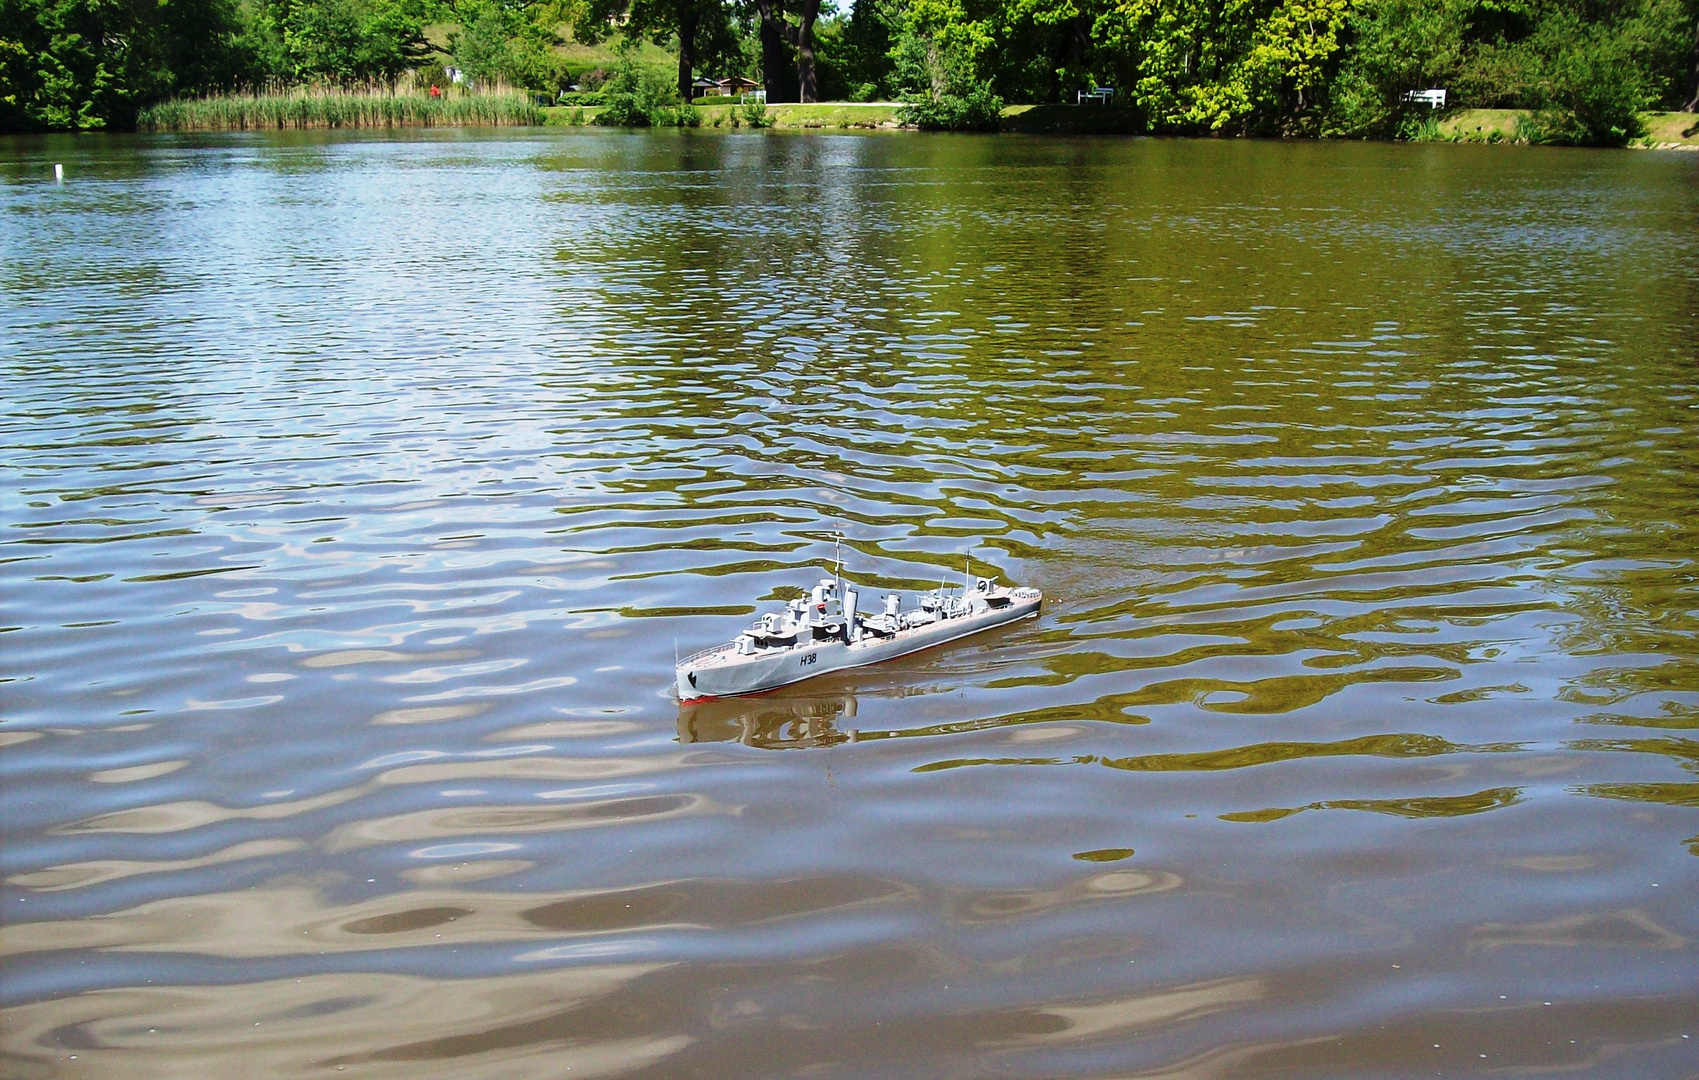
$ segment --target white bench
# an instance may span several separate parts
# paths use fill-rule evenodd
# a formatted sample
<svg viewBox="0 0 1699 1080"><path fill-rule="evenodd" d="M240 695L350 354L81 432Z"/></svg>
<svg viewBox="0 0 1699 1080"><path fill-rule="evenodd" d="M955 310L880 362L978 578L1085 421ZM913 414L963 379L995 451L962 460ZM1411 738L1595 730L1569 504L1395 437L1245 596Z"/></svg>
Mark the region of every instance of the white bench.
<svg viewBox="0 0 1699 1080"><path fill-rule="evenodd" d="M1425 104L1434 109L1445 108L1447 99L1447 89L1431 89L1427 90L1415 90L1404 92L1403 101L1419 104Z"/></svg>

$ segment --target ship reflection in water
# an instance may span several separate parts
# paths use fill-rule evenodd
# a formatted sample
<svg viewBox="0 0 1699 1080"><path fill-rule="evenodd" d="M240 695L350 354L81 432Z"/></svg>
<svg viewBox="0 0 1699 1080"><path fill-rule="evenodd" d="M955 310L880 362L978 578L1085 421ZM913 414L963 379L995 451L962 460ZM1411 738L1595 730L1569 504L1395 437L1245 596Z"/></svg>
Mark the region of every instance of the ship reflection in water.
<svg viewBox="0 0 1699 1080"><path fill-rule="evenodd" d="M762 749L798 749L830 746L858 740L862 736L855 726L858 699L849 692L828 693L782 690L761 696L699 701L679 706L678 733L682 744L734 741Z"/></svg>

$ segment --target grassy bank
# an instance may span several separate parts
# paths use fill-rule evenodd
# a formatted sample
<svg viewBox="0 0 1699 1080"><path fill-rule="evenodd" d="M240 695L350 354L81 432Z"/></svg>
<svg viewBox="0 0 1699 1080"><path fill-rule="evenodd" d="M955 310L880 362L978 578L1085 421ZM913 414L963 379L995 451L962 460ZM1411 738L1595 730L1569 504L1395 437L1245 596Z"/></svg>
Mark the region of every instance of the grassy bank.
<svg viewBox="0 0 1699 1080"><path fill-rule="evenodd" d="M1465 109L1450 114L1437 122L1438 139L1442 141L1509 143L1526 137L1525 126L1529 114L1523 111L1503 109ZM1660 112L1640 115L1648 134L1630 143L1633 147L1664 149L1699 149L1699 113Z"/></svg>
<svg viewBox="0 0 1699 1080"><path fill-rule="evenodd" d="M1465 109L1452 113L1437 122L1438 139L1445 141L1491 142L1514 142L1528 114L1522 111L1505 109Z"/></svg>
<svg viewBox="0 0 1699 1080"><path fill-rule="evenodd" d="M899 127L896 115L899 105L894 103L862 103L828 102L804 104L776 104L767 108L765 118L769 127L782 130L859 130L892 129ZM704 127L725 129L748 127L742 105L696 105ZM556 106L543 109L544 123L552 126L591 123L599 110L595 107Z"/></svg>
<svg viewBox="0 0 1699 1080"><path fill-rule="evenodd" d="M215 131L280 129L530 125L542 123L542 111L533 105L527 93L512 91L465 94L453 92L435 99L422 92L320 87L300 87L272 92L228 95L170 101L142 110L137 125L146 131Z"/></svg>
<svg viewBox="0 0 1699 1080"><path fill-rule="evenodd" d="M142 111L139 127L153 131L209 131L323 128L567 125L593 123L597 107L536 107L524 92L500 91L433 98L419 92L301 87L274 92L170 101ZM1002 130L1033 134L1137 134L1142 126L1135 111L1117 107L1058 105L1012 105L1003 109ZM780 130L897 130L899 103L824 103L772 105L766 109L767 126ZM1472 109L1455 111L1438 120L1429 135L1435 141L1513 143L1525 137L1523 122L1527 114L1516 110ZM1699 113L1654 113L1643 116L1649 134L1633 143L1643 147L1699 150ZM697 105L703 127L725 130L750 127L740 105Z"/></svg>
<svg viewBox="0 0 1699 1080"><path fill-rule="evenodd" d="M872 103L823 102L806 104L778 104L767 107L767 116L775 129L795 129L864 130L899 127L896 115L899 105L892 103ZM727 125L736 106L700 106L704 125L714 125L716 119Z"/></svg>
<svg viewBox="0 0 1699 1080"><path fill-rule="evenodd" d="M1003 108L1002 130L1015 132L1062 134L1137 134L1143 129L1140 117L1133 110L1113 107L1058 105L1014 105ZM897 115L903 104L895 102L864 103L824 102L805 104L774 104L765 110L770 127L780 130L894 130L902 128ZM742 106L732 105L697 104L704 127L729 129L733 126L748 127L742 117ZM563 125L574 123L572 107L551 107L543 110L548 124ZM577 122L590 123L598 110L584 106Z"/></svg>
<svg viewBox="0 0 1699 1080"><path fill-rule="evenodd" d="M1699 113L1663 112L1643 115L1649 133L1638 144L1649 148L1699 150Z"/></svg>

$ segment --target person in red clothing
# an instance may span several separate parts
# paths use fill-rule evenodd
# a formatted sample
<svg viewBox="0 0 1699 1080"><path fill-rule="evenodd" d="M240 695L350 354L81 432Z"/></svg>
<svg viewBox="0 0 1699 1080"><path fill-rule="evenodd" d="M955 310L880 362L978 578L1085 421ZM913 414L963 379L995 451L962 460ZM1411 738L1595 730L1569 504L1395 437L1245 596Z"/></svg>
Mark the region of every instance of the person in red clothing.
<svg viewBox="0 0 1699 1080"><path fill-rule="evenodd" d="M436 98L441 97L442 92L439 86L435 84L432 84L429 89L429 93L432 98Z"/></svg>

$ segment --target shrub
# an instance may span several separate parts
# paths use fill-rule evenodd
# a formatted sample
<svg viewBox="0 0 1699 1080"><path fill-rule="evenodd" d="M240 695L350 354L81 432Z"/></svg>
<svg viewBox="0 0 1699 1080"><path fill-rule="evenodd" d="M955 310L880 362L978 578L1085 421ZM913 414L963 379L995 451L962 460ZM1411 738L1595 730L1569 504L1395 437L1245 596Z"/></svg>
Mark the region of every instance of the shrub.
<svg viewBox="0 0 1699 1080"><path fill-rule="evenodd" d="M617 48L618 59L611 76L603 86L604 107L595 117L595 124L606 126L637 127L660 126L676 121L676 113L666 104L674 91L653 73L640 68L635 60L635 45L628 39L623 39Z"/></svg>
<svg viewBox="0 0 1699 1080"><path fill-rule="evenodd" d="M428 91L429 87L434 85L441 89L446 89L452 85L452 81L448 74L445 65L438 61L432 61L413 70L412 79L415 88Z"/></svg>
<svg viewBox="0 0 1699 1080"><path fill-rule="evenodd" d="M1403 101L1407 90L1452 85L1463 58L1465 25L1447 5L1437 0L1375 0L1352 5L1344 27L1354 44L1343 56L1340 69L1327 95L1321 134L1359 138L1409 137L1422 131L1430 109Z"/></svg>
<svg viewBox="0 0 1699 1080"><path fill-rule="evenodd" d="M750 102L743 105L738 111L741 115L742 121L752 128L764 128L771 127L774 122L764 102ZM736 117L734 114L734 125Z"/></svg>
<svg viewBox="0 0 1699 1080"><path fill-rule="evenodd" d="M980 72L980 58L990 42L981 35L966 33L948 23L936 24L935 14L918 5L911 5L904 27L891 53L898 82L904 88L908 102L897 111L899 122L924 130L993 131L999 128L1003 102Z"/></svg>
<svg viewBox="0 0 1699 1080"><path fill-rule="evenodd" d="M653 125L653 117L634 94L610 94L606 103L595 116L594 123L601 126L636 127L647 127Z"/></svg>
<svg viewBox="0 0 1699 1080"><path fill-rule="evenodd" d="M1402 140L1421 142L1447 141L1440 128L1439 118L1434 110L1425 107L1421 112L1407 113L1399 123L1396 132L1396 137Z"/></svg>
<svg viewBox="0 0 1699 1080"><path fill-rule="evenodd" d="M897 112L899 122L925 130L962 131L996 131L1000 124L1003 101L986 84L972 86L965 95L943 93L932 98L904 104Z"/></svg>
<svg viewBox="0 0 1699 1080"><path fill-rule="evenodd" d="M1640 69L1622 39L1602 32L1585 33L1578 27L1568 29L1562 45L1552 50L1543 66L1539 88L1543 103L1527 123L1527 136L1530 142L1570 145L1623 146L1646 131L1638 113L1652 102Z"/></svg>

